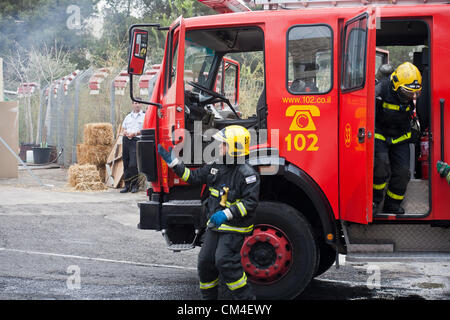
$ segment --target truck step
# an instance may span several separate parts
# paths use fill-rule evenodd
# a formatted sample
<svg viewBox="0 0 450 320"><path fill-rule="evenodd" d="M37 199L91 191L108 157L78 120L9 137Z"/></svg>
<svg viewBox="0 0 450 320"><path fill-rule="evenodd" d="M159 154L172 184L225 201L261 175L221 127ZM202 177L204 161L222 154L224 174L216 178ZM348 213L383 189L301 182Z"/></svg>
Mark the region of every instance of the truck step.
<svg viewBox="0 0 450 320"><path fill-rule="evenodd" d="M450 253L450 227L435 227L428 224L380 224L364 225L343 223L343 229L348 252L353 253L361 253L365 252L370 253L417 252L445 252Z"/></svg>
<svg viewBox="0 0 450 320"><path fill-rule="evenodd" d="M167 233L167 230L163 229L162 232L164 238L166 242L167 246L168 249L174 251L174 252L178 252L190 250L195 248L195 244L198 236L199 234L199 230L195 230L195 236L192 242L193 243L173 243L169 237Z"/></svg>
<svg viewBox="0 0 450 320"><path fill-rule="evenodd" d="M187 243L189 244L172 244L168 245L168 249L173 251L176 252L185 251L190 250L195 248L195 245L191 243L192 244Z"/></svg>
<svg viewBox="0 0 450 320"><path fill-rule="evenodd" d="M414 263L426 263L433 262L446 263L450 263L450 253L446 252L394 252L392 253L348 253L345 259L346 262L353 263L393 262Z"/></svg>
<svg viewBox="0 0 450 320"><path fill-rule="evenodd" d="M348 244L347 247L347 252L350 253L390 253L394 252L394 244L390 243L392 244Z"/></svg>

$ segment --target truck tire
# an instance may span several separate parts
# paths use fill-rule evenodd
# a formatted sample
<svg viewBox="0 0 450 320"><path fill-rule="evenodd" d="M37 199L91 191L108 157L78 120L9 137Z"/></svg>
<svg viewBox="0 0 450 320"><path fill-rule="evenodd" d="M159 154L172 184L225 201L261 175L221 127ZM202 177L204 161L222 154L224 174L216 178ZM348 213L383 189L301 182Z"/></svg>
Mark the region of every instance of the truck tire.
<svg viewBox="0 0 450 320"><path fill-rule="evenodd" d="M319 246L319 254L320 256L317 270L314 276L315 277L319 276L324 273L335 263L336 259L336 251L334 248L327 244L322 240L318 240Z"/></svg>
<svg viewBox="0 0 450 320"><path fill-rule="evenodd" d="M242 264L257 298L262 299L292 299L301 294L317 271L317 243L310 224L299 211L288 205L277 202L260 202L255 213L255 226L253 234L245 239L241 252Z"/></svg>

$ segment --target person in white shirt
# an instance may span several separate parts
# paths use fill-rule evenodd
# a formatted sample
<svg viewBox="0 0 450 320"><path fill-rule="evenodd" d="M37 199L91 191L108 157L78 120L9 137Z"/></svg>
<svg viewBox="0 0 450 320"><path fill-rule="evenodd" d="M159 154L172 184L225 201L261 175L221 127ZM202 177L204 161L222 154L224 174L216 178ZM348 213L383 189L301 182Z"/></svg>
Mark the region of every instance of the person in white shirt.
<svg viewBox="0 0 450 320"><path fill-rule="evenodd" d="M145 114L141 109L141 104L134 102L132 106L133 109L125 118L122 125L123 132L122 144L122 154L124 169L124 174L125 188L120 191L120 193L125 193L131 191L133 194L139 190L138 181L138 173L136 153L136 143L138 139L137 136L140 135L143 126Z"/></svg>

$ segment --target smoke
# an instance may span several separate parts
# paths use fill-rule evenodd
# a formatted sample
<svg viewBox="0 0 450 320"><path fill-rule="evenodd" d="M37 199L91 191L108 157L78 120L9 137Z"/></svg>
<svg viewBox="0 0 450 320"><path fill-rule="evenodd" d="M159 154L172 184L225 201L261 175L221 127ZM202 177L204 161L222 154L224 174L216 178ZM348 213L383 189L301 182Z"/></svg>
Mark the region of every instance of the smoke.
<svg viewBox="0 0 450 320"><path fill-rule="evenodd" d="M89 20L97 15L97 7L94 5L99 1L89 0L76 1L70 0L50 0L48 1L37 1L24 9L24 5L19 4L14 1L9 5L14 8L6 15L2 14L0 22L0 56L5 56L19 50L24 54L34 48L38 50L46 46L51 47L56 41L67 52L69 53L71 62L76 64L79 69L86 68L89 64L85 57L86 55L85 49L89 43L92 43L92 29L89 25Z"/></svg>

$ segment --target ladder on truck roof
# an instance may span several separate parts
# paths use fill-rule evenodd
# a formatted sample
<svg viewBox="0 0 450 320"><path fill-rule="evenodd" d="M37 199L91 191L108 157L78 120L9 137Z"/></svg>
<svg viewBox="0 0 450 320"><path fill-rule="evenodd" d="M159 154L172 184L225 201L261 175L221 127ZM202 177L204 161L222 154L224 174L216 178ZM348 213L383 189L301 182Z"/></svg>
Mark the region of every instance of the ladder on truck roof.
<svg viewBox="0 0 450 320"><path fill-rule="evenodd" d="M240 0L197 0L200 2L216 11L216 12L221 13L226 13L241 12L252 11L245 5L244 1Z"/></svg>
<svg viewBox="0 0 450 320"><path fill-rule="evenodd" d="M450 0L444 1L446 0L196 0L207 6L219 13L227 13L253 11L249 7L253 7L257 5L262 5L263 10L294 9L319 8L334 7L353 7L374 5L374 6L397 5L408 5L431 4L446 4L450 3Z"/></svg>
<svg viewBox="0 0 450 320"><path fill-rule="evenodd" d="M376 6L395 5L408 5L431 4L448 4L450 1L436 0L250 0L256 5L262 5L264 10L291 9L298 9L326 7L348 7L367 6L372 5Z"/></svg>

